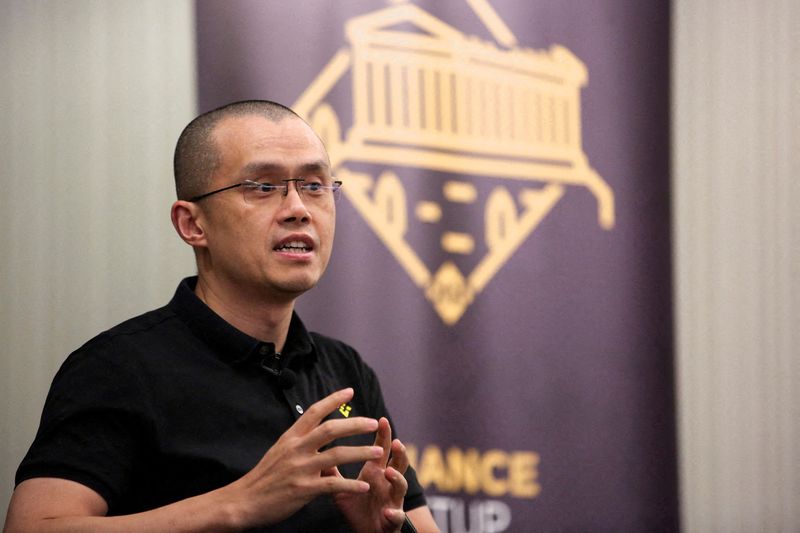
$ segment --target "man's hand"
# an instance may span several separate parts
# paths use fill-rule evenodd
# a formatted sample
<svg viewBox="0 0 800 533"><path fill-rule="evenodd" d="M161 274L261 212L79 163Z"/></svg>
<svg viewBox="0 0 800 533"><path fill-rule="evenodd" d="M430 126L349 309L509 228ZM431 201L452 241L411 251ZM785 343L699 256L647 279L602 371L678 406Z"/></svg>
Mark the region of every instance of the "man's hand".
<svg viewBox="0 0 800 533"><path fill-rule="evenodd" d="M219 490L224 493L224 499L235 502L237 521L243 528L277 523L291 516L307 503L322 494L336 494L340 496L369 496L371 483L377 473L371 473L367 479L350 480L341 476L323 475L337 470L337 465L367 461L374 469L388 452L381 442L371 446L352 447L342 446L319 452L321 448L339 438L377 431L381 434L378 421L360 417L322 422L325 417L343 403L350 401L353 396L353 389L345 389L334 393L312 405L279 439L252 470L235 482ZM401 504L405 487L399 495Z"/></svg>
<svg viewBox="0 0 800 533"><path fill-rule="evenodd" d="M366 462L359 475L358 480L368 483L370 488L367 493L347 492L338 493L333 497L337 505L357 533L398 532L404 521L403 502L408 486L404 476L409 464L404 445L398 440L392 441L390 424L386 418L380 418L379 425L374 444L384 451L380 456ZM335 465L324 473L335 479L343 479Z"/></svg>

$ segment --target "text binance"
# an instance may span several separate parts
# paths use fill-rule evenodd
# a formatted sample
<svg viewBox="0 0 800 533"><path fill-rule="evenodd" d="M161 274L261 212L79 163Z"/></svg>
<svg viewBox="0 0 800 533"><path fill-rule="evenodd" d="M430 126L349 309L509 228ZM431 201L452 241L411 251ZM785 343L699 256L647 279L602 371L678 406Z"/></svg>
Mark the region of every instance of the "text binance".
<svg viewBox="0 0 800 533"><path fill-rule="evenodd" d="M427 445L420 452L414 444L406 446L411 465L415 468L418 479L423 488L431 487L443 493L460 493L475 494L480 492L493 497L507 496L529 499L536 497L541 491L538 476L539 455L531 451L506 451L495 449L482 451L472 448L464 450L452 446L444 452L437 445Z"/></svg>

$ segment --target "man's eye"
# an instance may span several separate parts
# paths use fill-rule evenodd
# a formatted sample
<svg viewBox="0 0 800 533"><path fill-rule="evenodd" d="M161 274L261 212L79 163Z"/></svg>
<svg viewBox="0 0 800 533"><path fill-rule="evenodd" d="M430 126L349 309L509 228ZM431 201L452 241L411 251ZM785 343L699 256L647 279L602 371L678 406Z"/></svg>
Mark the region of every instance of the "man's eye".
<svg viewBox="0 0 800 533"><path fill-rule="evenodd" d="M267 193L274 192L278 187L272 184L268 183L259 183L256 189L259 192L263 193Z"/></svg>
<svg viewBox="0 0 800 533"><path fill-rule="evenodd" d="M302 187L307 191L312 192L319 192L324 189L321 188L323 187L321 183L313 182L309 183L304 183Z"/></svg>

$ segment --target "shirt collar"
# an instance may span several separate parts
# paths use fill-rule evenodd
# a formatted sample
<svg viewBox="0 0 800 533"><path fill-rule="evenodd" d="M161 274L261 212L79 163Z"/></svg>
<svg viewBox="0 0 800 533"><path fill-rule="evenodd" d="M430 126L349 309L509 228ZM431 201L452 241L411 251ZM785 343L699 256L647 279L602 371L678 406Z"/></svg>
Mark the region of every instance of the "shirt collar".
<svg viewBox="0 0 800 533"><path fill-rule="evenodd" d="M274 354L274 343L261 341L246 334L228 323L207 306L194 292L197 281L197 276L182 279L168 307L191 329L195 336L210 346L220 358L234 365L259 364L264 355ZM315 358L316 352L313 340L297 314L293 311L285 345L281 355L284 366L288 366L293 358Z"/></svg>

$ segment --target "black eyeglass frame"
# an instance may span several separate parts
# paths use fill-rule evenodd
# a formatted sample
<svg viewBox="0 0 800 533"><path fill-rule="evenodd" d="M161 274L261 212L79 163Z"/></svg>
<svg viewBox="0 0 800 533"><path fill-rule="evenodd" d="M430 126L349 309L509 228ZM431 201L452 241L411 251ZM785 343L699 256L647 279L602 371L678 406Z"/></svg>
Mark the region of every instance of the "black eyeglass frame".
<svg viewBox="0 0 800 533"><path fill-rule="evenodd" d="M245 180L242 182L231 185L199 195L192 197L188 201L193 203L218 193L232 189L242 187L250 187L254 188L269 185L278 189L280 186L262 183L251 180ZM294 181L296 190L302 199L303 196L300 188L305 181L305 178L293 178L280 180L284 183L282 196L285 197L288 195L289 183ZM331 190L332 193L336 193L342 185L342 182L337 180L332 182L331 186L321 185L316 185L320 189Z"/></svg>

